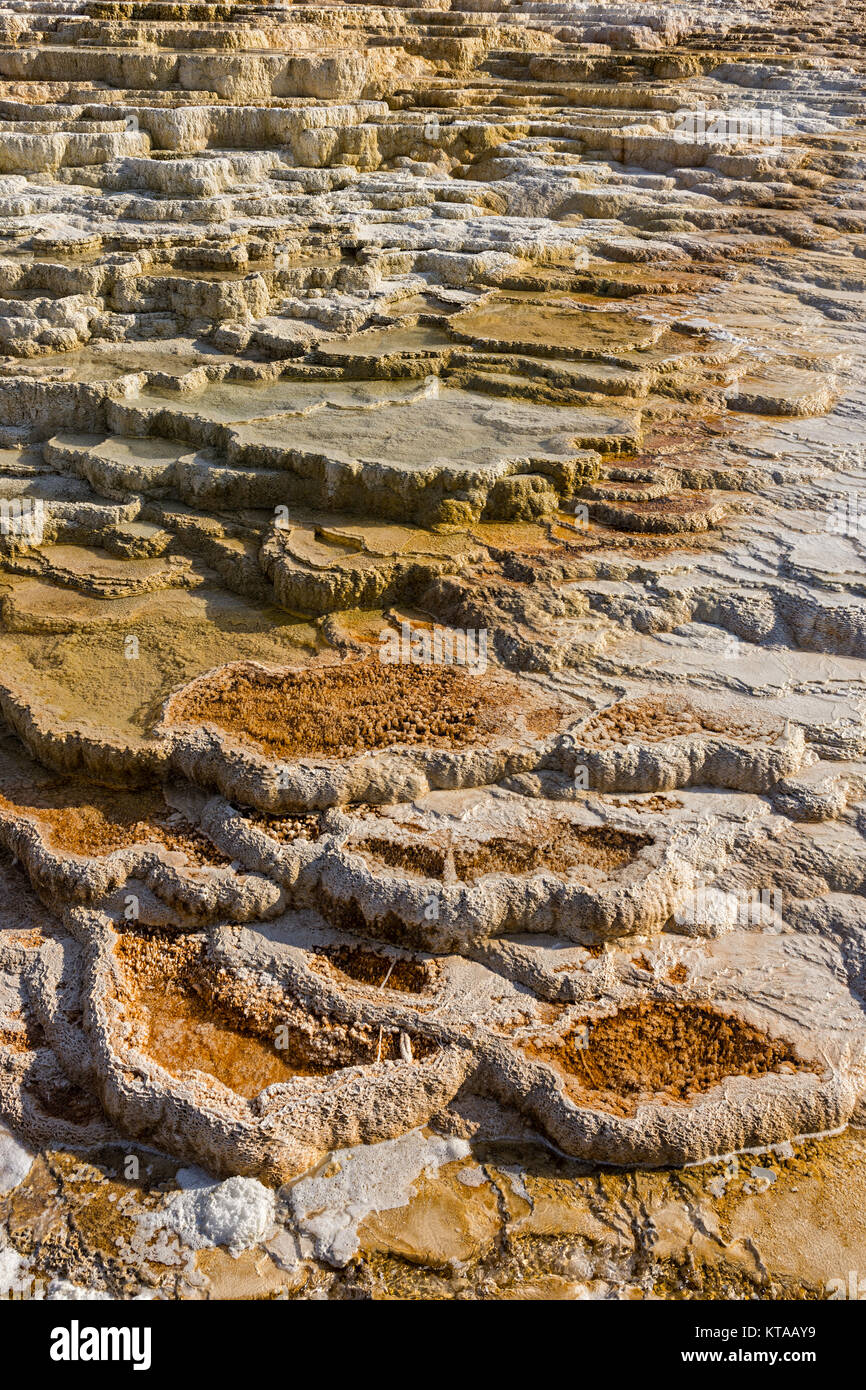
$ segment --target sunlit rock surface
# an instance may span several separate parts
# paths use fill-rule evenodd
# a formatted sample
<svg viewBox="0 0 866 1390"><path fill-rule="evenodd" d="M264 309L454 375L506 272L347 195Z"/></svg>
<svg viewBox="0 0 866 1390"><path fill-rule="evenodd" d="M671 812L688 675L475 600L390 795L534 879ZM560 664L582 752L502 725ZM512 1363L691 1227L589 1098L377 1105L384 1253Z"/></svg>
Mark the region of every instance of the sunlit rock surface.
<svg viewBox="0 0 866 1390"><path fill-rule="evenodd" d="M0 25L0 1291L12 1298L843 1298L865 1259L863 1129L866 1119L866 491L864 5L655 3L187 4L156 0L7 0Z"/></svg>

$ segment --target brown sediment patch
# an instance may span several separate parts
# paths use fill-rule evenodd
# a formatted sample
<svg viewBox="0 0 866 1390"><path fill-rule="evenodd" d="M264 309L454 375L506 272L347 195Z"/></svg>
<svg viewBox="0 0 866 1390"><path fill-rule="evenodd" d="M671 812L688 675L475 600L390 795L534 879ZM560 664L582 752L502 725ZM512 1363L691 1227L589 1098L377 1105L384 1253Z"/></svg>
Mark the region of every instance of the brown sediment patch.
<svg viewBox="0 0 866 1390"><path fill-rule="evenodd" d="M450 859L457 879L467 881L495 871L521 875L546 869L563 873L581 865L610 873L631 863L640 851L654 841L652 836L603 826L587 827L560 820L539 825L536 836L500 836L472 845L445 845L421 839L413 843L370 837L351 848L369 854L381 864L431 878L443 878Z"/></svg>
<svg viewBox="0 0 866 1390"><path fill-rule="evenodd" d="M655 531L680 534L684 531L700 530L713 525L722 519L730 504L722 495L697 492L676 491L661 499L609 500L603 498L604 484L595 485L596 498L587 501L590 516L606 521L614 530ZM611 492L617 486L610 483Z"/></svg>
<svg viewBox="0 0 866 1390"><path fill-rule="evenodd" d="M591 959L598 959L605 955L607 948L606 942L602 940L597 941L589 941L584 947ZM563 966L554 966L554 973L559 973L563 971L569 971L574 969L573 963Z"/></svg>
<svg viewBox="0 0 866 1390"><path fill-rule="evenodd" d="M421 840L410 843L394 841L380 837L370 837L351 846L352 851L371 856L378 864L416 874L428 878L443 878L449 856L447 848Z"/></svg>
<svg viewBox="0 0 866 1390"><path fill-rule="evenodd" d="M614 1014L587 1020L555 1043L529 1044L524 1049L531 1058L550 1063L563 1077L565 1091L577 1103L623 1116L634 1115L641 1103L686 1103L696 1095L709 1091L729 1076L753 1077L796 1070L815 1070L800 1059L791 1044L778 1040L739 1019L702 1005L649 1001L626 1006Z"/></svg>
<svg viewBox="0 0 866 1390"><path fill-rule="evenodd" d="M550 538L555 544L555 553L568 556L626 547L631 559L654 559L675 550L679 554L699 554L720 549L720 534L714 530L694 531L678 531L670 534L647 532L630 533L592 519L588 526L578 529L555 522L550 525Z"/></svg>
<svg viewBox="0 0 866 1390"><path fill-rule="evenodd" d="M166 710L167 725L212 723L230 734L250 739L268 754L278 757L318 756L342 758L395 745L423 745L453 749L480 744L512 729L518 706L527 726L538 736L556 730L562 715L549 705L541 706L505 680L490 681L453 666L390 666L366 660L301 671L272 671L251 666L225 668L181 691L170 700Z"/></svg>
<svg viewBox="0 0 866 1390"><path fill-rule="evenodd" d="M39 928L34 928L28 931L17 932L2 928L4 932L2 943L8 946L17 946L27 949L38 949L46 939L42 932Z"/></svg>
<svg viewBox="0 0 866 1390"><path fill-rule="evenodd" d="M4 1203L10 1241L20 1253L29 1256L29 1274L37 1281L33 1296L39 1297L38 1285L63 1276L83 1288L103 1290L116 1299L132 1299L143 1289L156 1290L169 1272L159 1245L149 1248L138 1224L144 1211L156 1211L163 1205L165 1188L174 1189L178 1162L157 1154L154 1149L128 1142L88 1144L86 1152L79 1148L42 1148L24 1182L11 1192ZM135 1176L128 1176L133 1155Z"/></svg>
<svg viewBox="0 0 866 1390"><path fill-rule="evenodd" d="M627 353L649 348L662 331L658 325L623 311L589 308L584 304L560 296L546 303L536 297L525 297L512 293L467 310L451 319L450 326L460 338L468 338L481 344L504 344L577 356L581 358L592 358L609 353Z"/></svg>
<svg viewBox="0 0 866 1390"><path fill-rule="evenodd" d="M282 610L218 589L172 589L119 598L91 597L46 581L6 576L10 589L4 600L4 621L8 630L0 633L0 649L5 687L14 687L30 706L43 707L67 728L78 728L134 742L150 733L170 692L206 673L215 666L245 658L288 667L307 659L321 644L313 627ZM138 659L128 660L124 654L123 633L133 633L139 638ZM244 566L243 551L225 539L227 563ZM11 605L20 617L20 630L12 630Z"/></svg>
<svg viewBox="0 0 866 1390"><path fill-rule="evenodd" d="M713 712L693 705L685 699L666 695L647 695L620 701L600 711L581 728L579 735L581 744L592 746L613 745L637 737L646 742L658 742L689 735L713 734L735 738L739 743L763 741L782 731L780 725L777 730L749 728L746 719L734 710Z"/></svg>
<svg viewBox="0 0 866 1390"><path fill-rule="evenodd" d="M122 1001L125 1011L142 1026L141 1050L174 1076L193 1071L206 1073L249 1100L270 1086L299 1076L322 1077L342 1068L400 1057L399 1034L356 1026L351 1033L345 1027L302 1011L275 986L264 986L255 977L236 977L209 959L203 937L167 938L158 932L142 931L119 937L115 949L125 974ZM412 1039L413 1055L419 1059L435 1049L423 1040Z"/></svg>
<svg viewBox="0 0 866 1390"><path fill-rule="evenodd" d="M682 809L684 803L680 798L663 794L654 794L647 796L640 796L635 798L617 797L606 798L606 804L619 808L625 808L638 812L661 812L671 810Z"/></svg>
<svg viewBox="0 0 866 1390"><path fill-rule="evenodd" d="M669 422L650 423L644 433L642 449L629 458L628 462L644 466L650 463L658 463L665 466L686 460L692 462L691 453L704 449L708 443L744 433L748 427L741 422L732 420L728 413L712 410L678 417L674 426ZM719 468L719 464L714 462L714 467Z"/></svg>
<svg viewBox="0 0 866 1390"><path fill-rule="evenodd" d="M393 911L387 911L368 920L355 898L343 899L335 896L320 887L317 900L317 909L327 922L340 931L355 937L370 938L404 949L423 951L429 950L429 934L426 926L408 922L403 915Z"/></svg>
<svg viewBox="0 0 866 1390"><path fill-rule="evenodd" d="M615 266L606 263L596 266L589 266L576 275L567 268L568 283L580 282L588 287L580 292L582 297L600 299L641 296L649 299L656 294L677 295L706 290L718 284L718 271L683 269L678 266L667 266L662 270L645 263L630 266L625 264ZM729 262L719 256L719 264L723 269ZM555 218L567 223L572 215Z"/></svg>
<svg viewBox="0 0 866 1390"><path fill-rule="evenodd" d="M50 785L25 792L16 791L14 799L0 794L0 818L4 813L23 814L36 820L46 830L45 841L54 849L83 856L102 857L129 846L159 843L170 851L182 854L190 864L197 866L218 865L229 862L194 825L168 807L160 794L142 789L126 792L97 787L59 787Z"/></svg>
<svg viewBox="0 0 866 1390"><path fill-rule="evenodd" d="M45 1045L45 1037L41 1026L30 1014L17 1011L7 1011L0 1026L0 1048L15 1054L25 1054Z"/></svg>
<svg viewBox="0 0 866 1390"><path fill-rule="evenodd" d="M324 950L311 962L316 969L324 967L353 982L371 986L379 989L414 994L426 993L435 982L435 967L432 962L415 961L398 957L389 957L377 952L359 947L338 947Z"/></svg>
<svg viewBox="0 0 866 1390"><path fill-rule="evenodd" d="M86 1125L103 1118L103 1112L97 1098L65 1078L54 1074L50 1079L38 1079L27 1085L44 1115L78 1125Z"/></svg>

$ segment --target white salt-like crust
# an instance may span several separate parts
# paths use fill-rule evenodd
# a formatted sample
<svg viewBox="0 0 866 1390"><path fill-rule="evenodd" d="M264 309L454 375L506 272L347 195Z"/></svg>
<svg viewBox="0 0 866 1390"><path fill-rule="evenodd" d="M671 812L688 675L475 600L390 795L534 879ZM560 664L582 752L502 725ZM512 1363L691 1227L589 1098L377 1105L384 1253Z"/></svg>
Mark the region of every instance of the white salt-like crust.
<svg viewBox="0 0 866 1390"><path fill-rule="evenodd" d="M304 1178L291 1187L289 1201L298 1231L311 1242L315 1255L332 1265L341 1266L349 1262L359 1247L358 1227L369 1215L404 1206L414 1194L416 1181L424 1174L433 1176L440 1167L467 1156L471 1150L464 1140L426 1136L420 1131L411 1131L398 1139L335 1152L322 1176Z"/></svg>

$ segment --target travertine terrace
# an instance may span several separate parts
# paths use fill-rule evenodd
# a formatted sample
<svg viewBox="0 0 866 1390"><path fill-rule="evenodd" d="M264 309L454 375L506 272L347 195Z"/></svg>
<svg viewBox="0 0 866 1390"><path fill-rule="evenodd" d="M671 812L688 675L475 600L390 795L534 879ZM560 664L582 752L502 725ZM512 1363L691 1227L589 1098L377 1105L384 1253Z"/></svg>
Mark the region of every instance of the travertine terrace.
<svg viewBox="0 0 866 1390"><path fill-rule="evenodd" d="M866 355L866 6L853 4L422 0L417 4L1 0L0 47L0 1285L11 1296L209 1298L817 1297L866 1256L861 1128L866 1122Z"/></svg>

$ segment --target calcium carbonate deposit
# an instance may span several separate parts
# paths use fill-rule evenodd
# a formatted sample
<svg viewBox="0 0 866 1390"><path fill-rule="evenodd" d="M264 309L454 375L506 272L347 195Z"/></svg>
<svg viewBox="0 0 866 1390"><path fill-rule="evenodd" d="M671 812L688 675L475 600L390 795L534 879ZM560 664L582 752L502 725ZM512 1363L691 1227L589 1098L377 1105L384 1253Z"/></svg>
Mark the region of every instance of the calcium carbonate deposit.
<svg viewBox="0 0 866 1390"><path fill-rule="evenodd" d="M6 1297L65 1299L809 1299L833 1297L866 1254L866 7L772 0L753 8L721 0L391 0L388 4L220 0L0 0L0 1290Z"/></svg>

